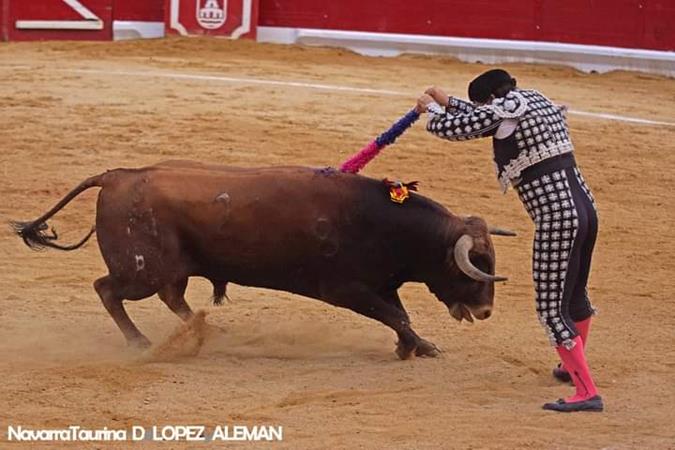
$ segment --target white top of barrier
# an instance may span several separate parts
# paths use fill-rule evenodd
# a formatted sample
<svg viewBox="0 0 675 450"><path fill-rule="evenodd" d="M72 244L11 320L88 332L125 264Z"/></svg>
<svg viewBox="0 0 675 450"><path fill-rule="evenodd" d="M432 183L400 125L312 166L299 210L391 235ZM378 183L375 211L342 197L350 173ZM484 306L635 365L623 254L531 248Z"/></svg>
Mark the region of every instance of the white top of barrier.
<svg viewBox="0 0 675 450"><path fill-rule="evenodd" d="M468 62L480 62L490 64L510 62L528 62L568 65L587 72L605 72L613 70L634 70L660 74L675 77L675 52L548 42L488 39L383 33L296 28L258 27L258 42L270 42L345 47L364 55L377 56L394 56L406 53L447 54Z"/></svg>

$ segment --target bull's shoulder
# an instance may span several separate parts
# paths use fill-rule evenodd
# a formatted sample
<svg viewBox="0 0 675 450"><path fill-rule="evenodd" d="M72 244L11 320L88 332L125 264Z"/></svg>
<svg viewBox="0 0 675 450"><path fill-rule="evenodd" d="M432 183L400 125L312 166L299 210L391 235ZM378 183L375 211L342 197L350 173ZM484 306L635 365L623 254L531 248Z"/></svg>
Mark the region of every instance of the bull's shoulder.
<svg viewBox="0 0 675 450"><path fill-rule="evenodd" d="M411 190L409 193L409 198L400 204L393 201L390 196L390 187L380 179L360 175L348 174L339 174L337 183L342 185L345 190L350 192L358 197L363 196L369 198L372 211L376 212L381 211L381 207L394 211L396 215L412 215L421 214L420 219L431 217L442 217L444 218L452 216L452 212L447 209L444 205L426 196ZM432 215L428 217L427 213Z"/></svg>

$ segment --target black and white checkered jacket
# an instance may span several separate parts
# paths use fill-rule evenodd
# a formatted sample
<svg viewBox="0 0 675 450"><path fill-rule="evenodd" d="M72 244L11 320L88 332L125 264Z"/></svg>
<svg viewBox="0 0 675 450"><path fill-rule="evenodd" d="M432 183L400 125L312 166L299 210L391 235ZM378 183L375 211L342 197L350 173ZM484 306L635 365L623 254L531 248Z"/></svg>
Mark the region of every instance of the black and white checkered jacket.
<svg viewBox="0 0 675 450"><path fill-rule="evenodd" d="M537 91L515 89L504 97L496 99L487 105L477 106L451 96L445 110L436 105L429 108L428 131L444 139L457 141L493 136L494 159L497 176L504 192L510 184L517 184L521 171L547 158L574 151L564 116L564 108L553 104L550 100Z"/></svg>

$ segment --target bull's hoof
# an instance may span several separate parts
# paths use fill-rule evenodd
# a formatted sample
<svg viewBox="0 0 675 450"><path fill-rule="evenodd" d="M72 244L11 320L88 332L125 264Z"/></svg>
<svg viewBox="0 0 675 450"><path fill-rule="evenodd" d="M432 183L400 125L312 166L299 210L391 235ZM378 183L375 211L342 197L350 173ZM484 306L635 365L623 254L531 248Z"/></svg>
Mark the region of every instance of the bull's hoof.
<svg viewBox="0 0 675 450"><path fill-rule="evenodd" d="M128 346L138 349L143 350L151 347L152 344L150 340L141 334L140 336L134 338L127 341Z"/></svg>
<svg viewBox="0 0 675 450"><path fill-rule="evenodd" d="M396 348L395 352L398 357L402 360L406 360L412 358L415 353L416 349L416 345L407 345L407 346L403 344L399 341Z"/></svg>
<svg viewBox="0 0 675 450"><path fill-rule="evenodd" d="M419 357L436 357L440 355L441 351L436 345L430 342L423 339L420 339L417 344L417 347L415 351L415 355Z"/></svg>

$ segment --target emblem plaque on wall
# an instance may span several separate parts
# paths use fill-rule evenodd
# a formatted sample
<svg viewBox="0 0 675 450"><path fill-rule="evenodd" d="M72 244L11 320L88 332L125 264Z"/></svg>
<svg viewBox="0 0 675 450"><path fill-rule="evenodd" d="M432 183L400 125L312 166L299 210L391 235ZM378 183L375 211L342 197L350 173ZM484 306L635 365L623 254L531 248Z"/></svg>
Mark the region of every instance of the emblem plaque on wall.
<svg viewBox="0 0 675 450"><path fill-rule="evenodd" d="M166 14L167 32L182 35L210 35L237 38L243 37L250 38L255 38L258 9L258 0L167 0Z"/></svg>

